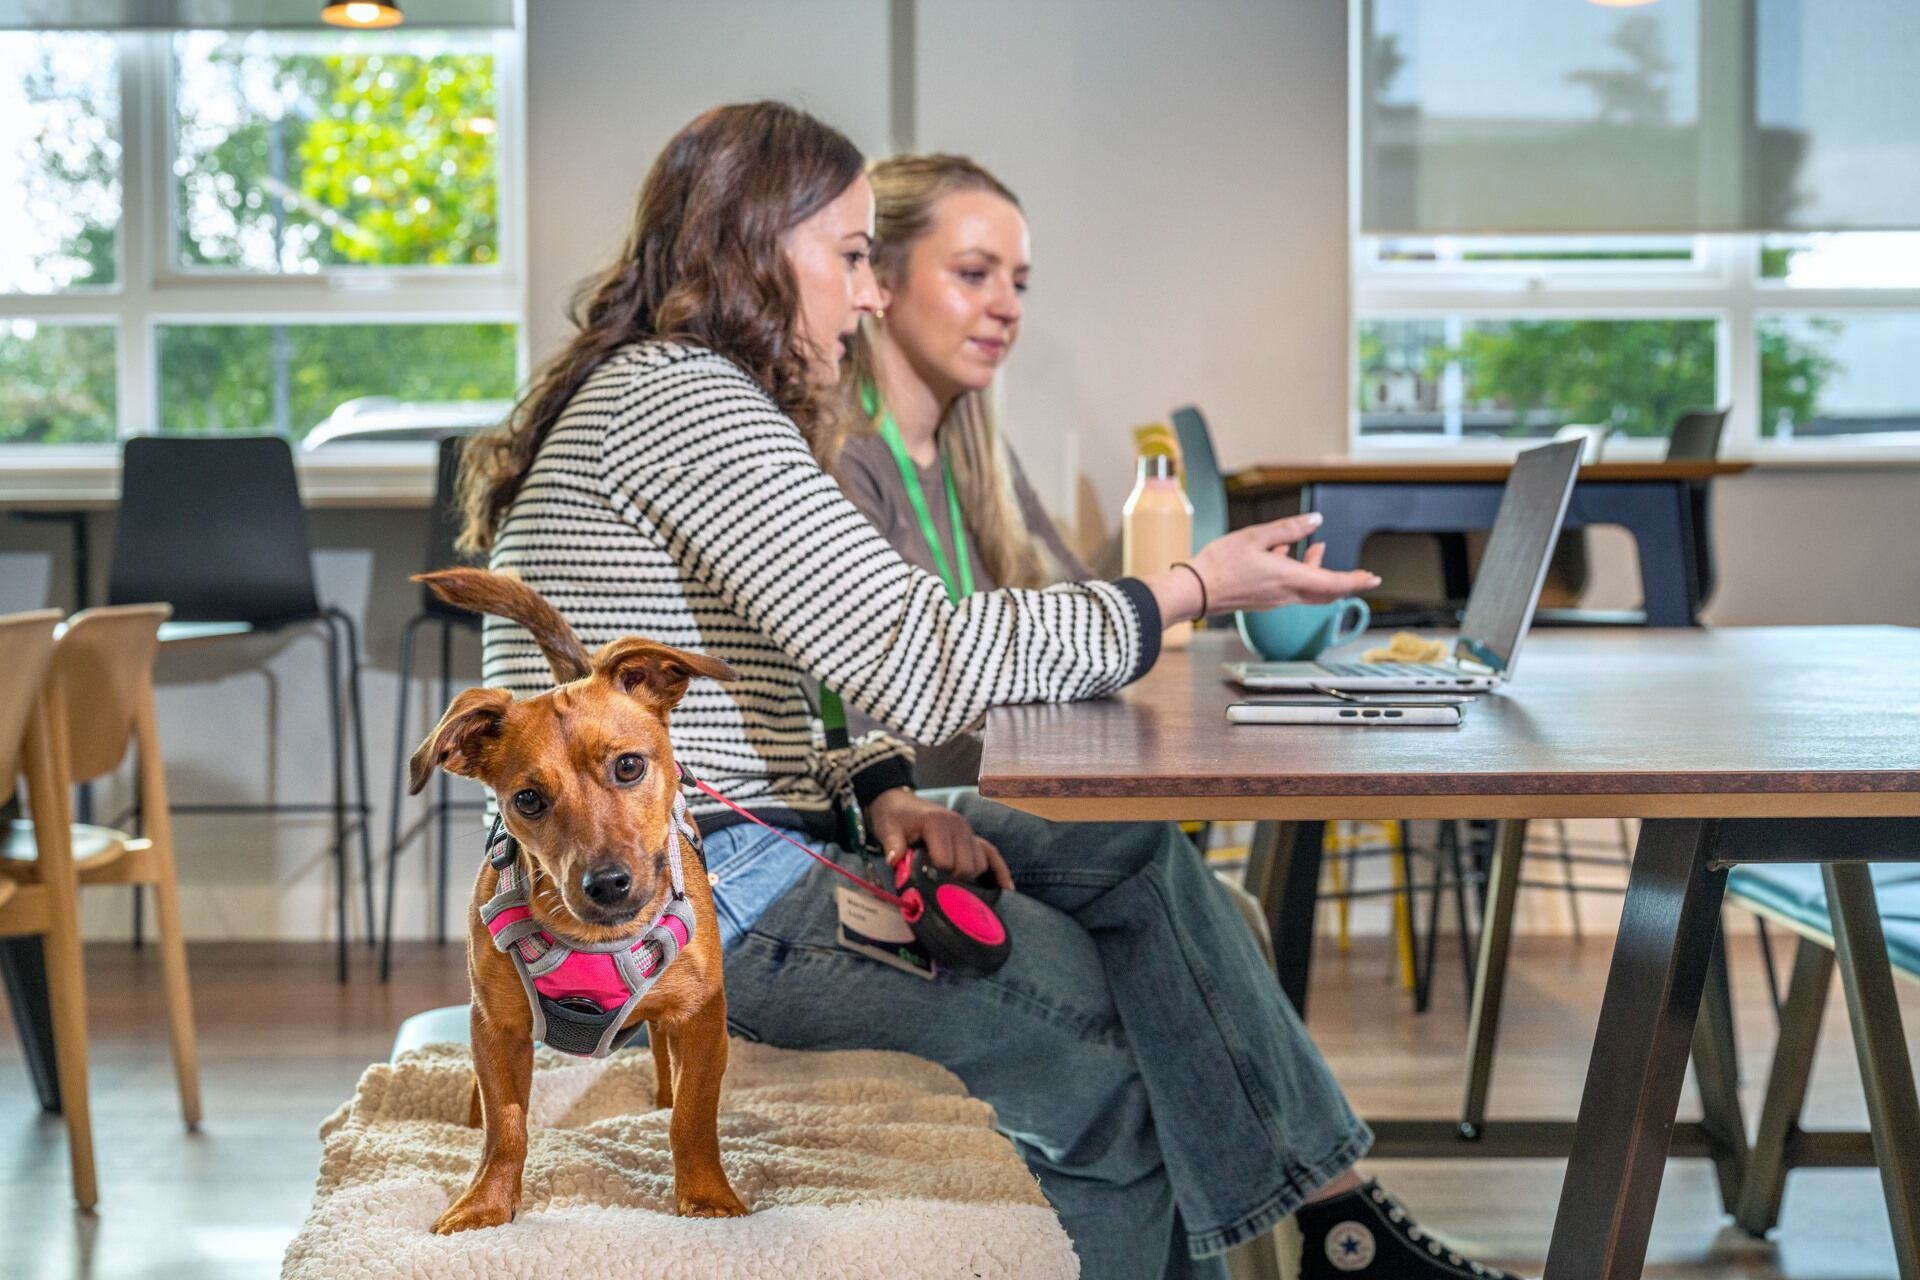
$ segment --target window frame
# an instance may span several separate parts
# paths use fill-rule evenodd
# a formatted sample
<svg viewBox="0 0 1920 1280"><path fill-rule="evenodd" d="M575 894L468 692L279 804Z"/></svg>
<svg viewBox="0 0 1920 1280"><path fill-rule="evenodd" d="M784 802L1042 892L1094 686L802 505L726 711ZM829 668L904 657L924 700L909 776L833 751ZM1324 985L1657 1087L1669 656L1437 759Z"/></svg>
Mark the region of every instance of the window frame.
<svg viewBox="0 0 1920 1280"><path fill-rule="evenodd" d="M1353 322L1349 345L1349 452L1356 458L1415 460L1510 457L1527 443L1520 441L1470 441L1437 445L1432 437L1364 435L1360 433L1358 331L1364 321L1444 318L1541 320L1552 319L1716 318L1717 400L1732 407L1721 456L1771 466L1920 463L1920 443L1873 444L1870 437L1801 437L1784 443L1760 436L1760 321L1776 317L1845 316L1920 312L1920 288L1845 288L1797 287L1761 277L1761 237L1755 233L1700 236L1696 270L1651 272L1630 264L1581 262L1576 271L1562 271L1545 262L1532 271L1512 271L1513 264L1417 264L1419 270L1386 269L1371 256L1372 239L1353 231ZM1658 440L1612 440L1605 456L1620 461L1659 459L1665 451Z"/></svg>
<svg viewBox="0 0 1920 1280"><path fill-rule="evenodd" d="M518 27L492 31L496 94L499 251L495 263L462 267L368 266L297 274L177 269L171 262L173 226L172 31L116 32L120 93L121 215L116 233L117 282L42 294L0 294L0 318L63 323L110 323L115 330L117 361L115 440L86 445L0 444L0 472L61 474L117 472L119 448L127 438L159 432L158 328L165 324L453 324L506 323L516 326L516 386L529 367L524 299L526 237L524 39ZM432 466L433 445L418 442L332 446L320 466L329 471L415 469Z"/></svg>

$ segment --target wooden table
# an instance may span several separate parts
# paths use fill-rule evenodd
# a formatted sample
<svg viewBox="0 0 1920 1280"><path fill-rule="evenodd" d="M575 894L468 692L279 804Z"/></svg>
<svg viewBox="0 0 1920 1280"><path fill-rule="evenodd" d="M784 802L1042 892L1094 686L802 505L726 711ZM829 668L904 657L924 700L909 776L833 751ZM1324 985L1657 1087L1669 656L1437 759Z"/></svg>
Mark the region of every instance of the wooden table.
<svg viewBox="0 0 1920 1280"><path fill-rule="evenodd" d="M1327 544L1326 563L1339 568L1357 567L1366 538L1377 532L1451 533L1492 527L1511 462L1385 462L1369 461L1252 467L1226 477L1230 503L1243 508L1283 494L1299 493L1300 509L1318 510L1327 520L1319 539ZM1693 601L1699 598L1693 543L1707 530L1694 530L1690 486L1747 471L1749 463L1708 461L1598 463L1582 467L1564 525L1569 529L1616 524L1629 530L1636 542L1648 625L1687 626L1695 622ZM1448 561L1449 595L1464 595L1464 554L1457 549Z"/></svg>
<svg viewBox="0 0 1920 1280"><path fill-rule="evenodd" d="M1284 980L1304 986L1324 819L1635 817L1643 820L1577 1124L1499 1121L1470 1134L1447 1122L1377 1122L1378 1154L1569 1156L1547 1267L1549 1278L1638 1276L1667 1154L1711 1156L1726 1186L1737 1184L1745 1159L1744 1133L1731 1089L1709 1097L1705 1123L1676 1124L1677 1100L1713 955L1727 867L1742 861L1849 861L1835 906L1863 940L1853 959L1891 995L1891 979L1864 861L1920 859L1920 630L1892 628L1535 632L1510 692L1477 700L1460 729L1228 726L1223 708L1241 694L1222 680L1218 663L1245 654L1231 636L1203 634L1116 698L1071 705L998 708L987 717L980 790L998 801L1057 820L1262 819L1263 871L1252 885L1268 904ZM1891 1126L1910 1133L1920 1118L1909 1073ZM1475 1009L1476 1035L1498 1014Z"/></svg>

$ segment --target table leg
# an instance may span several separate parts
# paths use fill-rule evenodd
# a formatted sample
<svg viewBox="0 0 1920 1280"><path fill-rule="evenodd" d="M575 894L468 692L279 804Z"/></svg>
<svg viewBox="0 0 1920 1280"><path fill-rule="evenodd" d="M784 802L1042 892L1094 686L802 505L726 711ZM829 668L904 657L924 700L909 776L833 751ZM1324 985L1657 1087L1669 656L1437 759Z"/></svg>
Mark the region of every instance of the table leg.
<svg viewBox="0 0 1920 1280"><path fill-rule="evenodd" d="M1707 840L1712 823L1695 818L1646 821L1636 851L1545 1270L1547 1280L1601 1277L1624 1279L1639 1276L1672 1133L1689 1048L1717 930L1726 872L1708 867Z"/></svg>
<svg viewBox="0 0 1920 1280"><path fill-rule="evenodd" d="M1324 563L1330 568L1348 570L1358 567L1364 543L1375 530L1380 510L1392 510L1391 505L1383 507L1372 499L1378 497L1365 487L1344 485L1308 485L1301 492L1301 511L1318 511L1326 520L1314 538L1326 546Z"/></svg>
<svg viewBox="0 0 1920 1280"><path fill-rule="evenodd" d="M1512 922L1528 825L1525 820L1503 820L1498 824L1488 879L1488 892L1482 912L1481 940L1472 995L1468 1041L1468 1073L1460 1130L1462 1138L1476 1139L1484 1126L1512 932Z"/></svg>
<svg viewBox="0 0 1920 1280"><path fill-rule="evenodd" d="M1275 955L1276 975L1285 993L1304 1019L1309 983L1325 823L1316 821L1284 822L1257 822L1250 847L1245 885L1260 903L1267 920Z"/></svg>
<svg viewBox="0 0 1920 1280"><path fill-rule="evenodd" d="M1835 962L1833 953L1819 943L1803 938L1798 941L1788 991L1779 1016L1779 1034L1746 1174L1735 1214L1739 1227L1759 1240L1778 1222L1787 1171L1788 1145L1800 1130L1799 1124L1811 1075Z"/></svg>
<svg viewBox="0 0 1920 1280"><path fill-rule="evenodd" d="M62 1110L52 1030L51 1008L41 936L0 937L0 986L4 986L28 1070L38 1101L46 1112L56 1114ZM0 831L21 813L18 797L0 803Z"/></svg>
<svg viewBox="0 0 1920 1280"><path fill-rule="evenodd" d="M1712 948L1703 998L1695 1028L1693 1051L1696 1079L1702 1099L1704 1128L1712 1135L1717 1148L1714 1160L1722 1206L1730 1214L1736 1211L1750 1159L1738 1089L1738 1058L1724 933Z"/></svg>
<svg viewBox="0 0 1920 1280"><path fill-rule="evenodd" d="M1868 1106L1873 1148L1883 1184L1900 1276L1905 1280L1920 1278L1920 1131L1920 1110L1869 866L1863 863L1828 863L1823 869L1836 950Z"/></svg>
<svg viewBox="0 0 1920 1280"><path fill-rule="evenodd" d="M1436 532L1434 536L1439 552L1443 589L1449 603L1464 602L1471 592L1471 567L1466 534L1462 532Z"/></svg>
<svg viewBox="0 0 1920 1280"><path fill-rule="evenodd" d="M41 936L0 938L0 984L5 986L30 1078L42 1109L53 1115L62 1111L53 1036L50 1000Z"/></svg>

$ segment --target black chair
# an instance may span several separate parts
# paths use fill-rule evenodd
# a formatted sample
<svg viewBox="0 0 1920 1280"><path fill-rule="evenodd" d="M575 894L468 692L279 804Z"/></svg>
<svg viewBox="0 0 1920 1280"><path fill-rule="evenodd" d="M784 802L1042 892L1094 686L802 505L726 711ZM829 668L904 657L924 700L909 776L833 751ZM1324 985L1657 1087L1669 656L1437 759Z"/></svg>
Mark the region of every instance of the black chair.
<svg viewBox="0 0 1920 1280"><path fill-rule="evenodd" d="M1718 581L1711 522L1711 480L1698 480L1689 483L1689 502L1692 548L1693 577L1689 584L1689 605L1696 617L1711 598ZM1666 455L1668 461L1712 461L1717 459L1729 409L1713 409L1687 412L1675 423Z"/></svg>
<svg viewBox="0 0 1920 1280"><path fill-rule="evenodd" d="M1688 601L1690 614L1697 620L1717 584L1711 522L1711 480L1701 480L1688 483L1690 540L1683 552L1688 558ZM1666 462L1717 460L1728 408L1687 411L1674 424L1665 456ZM1584 529L1565 532L1557 545L1548 580L1575 597L1585 590L1590 574ZM1535 626L1645 626L1645 608L1622 611L1604 611L1574 608L1543 608L1536 611Z"/></svg>
<svg viewBox="0 0 1920 1280"><path fill-rule="evenodd" d="M450 817L454 811L484 811L484 800L453 800L450 775L438 770L436 794L423 815L402 833L400 822L403 788L412 743L408 739L408 703L414 668L414 642L419 629L430 624L440 627L440 705L444 707L452 700L451 677L453 636L456 630L479 632L481 616L449 604L423 586L421 610L407 622L402 633L397 700L393 782L390 799L380 977L383 982L390 979L397 863L403 850L416 839L437 828L433 919L436 942L446 942L446 898L449 875ZM439 441L436 486L426 550L425 568L430 571L462 562L454 544L462 518L457 483L463 436L449 436Z"/></svg>
<svg viewBox="0 0 1920 1280"><path fill-rule="evenodd" d="M145 437L129 439L123 453L122 486L109 578L108 604L168 601L177 622L233 624L241 635L316 626L327 648L328 725L333 799L326 803L196 804L175 802L173 813L332 813L334 823L332 851L337 881L337 978L346 979L349 883L346 846L352 833L359 833L368 943L373 945L375 919L357 628L348 613L318 601L307 528L290 447L277 436ZM356 798L349 801L343 737L351 730ZM347 708L342 718L341 667L345 656Z"/></svg>

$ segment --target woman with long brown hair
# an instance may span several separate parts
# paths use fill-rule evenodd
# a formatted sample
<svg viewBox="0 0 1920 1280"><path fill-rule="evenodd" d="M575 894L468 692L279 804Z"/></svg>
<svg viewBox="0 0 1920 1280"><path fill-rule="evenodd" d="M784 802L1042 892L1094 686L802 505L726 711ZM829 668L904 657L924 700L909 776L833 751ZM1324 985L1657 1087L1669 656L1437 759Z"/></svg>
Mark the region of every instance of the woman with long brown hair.
<svg viewBox="0 0 1920 1280"><path fill-rule="evenodd" d="M507 426L469 455L467 543L553 601L590 646L632 633L724 658L740 679L693 682L671 719L674 755L687 770L792 837L849 863L859 856L832 847L836 799L856 801L883 849L921 844L942 868L999 875L1013 957L990 978L923 980L836 945L831 873L697 793L687 797L698 814L724 942L730 1019L737 1034L796 1047L876 1047L914 1052L946 1064L995 1109L1060 1213L1090 1277L1218 1274L1211 1256L1262 1231L1351 1164L1368 1142L1232 911L1193 879L1206 874L1170 829L1150 824L1059 827L981 801L958 813L914 796L908 748L882 732L835 751L821 746L807 693L818 681L901 734L938 743L996 704L1101 696L1151 667L1163 625L1196 616L1204 591L1218 609L1337 598L1373 580L1291 560L1285 550L1314 524L1302 517L1229 535L1168 574L1036 591L1007 588L952 602L939 578L910 567L869 525L816 460L832 451L828 398L858 319L878 306L870 270L873 199L857 150L840 134L790 107L761 102L712 110L674 137L648 175L622 255L585 294L575 338L541 370ZM487 681L524 696L548 687L546 667L530 635L489 618L484 645Z"/></svg>

